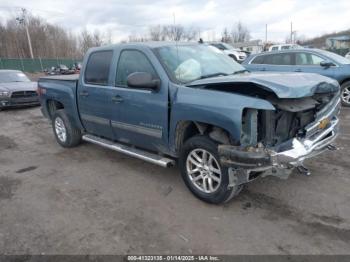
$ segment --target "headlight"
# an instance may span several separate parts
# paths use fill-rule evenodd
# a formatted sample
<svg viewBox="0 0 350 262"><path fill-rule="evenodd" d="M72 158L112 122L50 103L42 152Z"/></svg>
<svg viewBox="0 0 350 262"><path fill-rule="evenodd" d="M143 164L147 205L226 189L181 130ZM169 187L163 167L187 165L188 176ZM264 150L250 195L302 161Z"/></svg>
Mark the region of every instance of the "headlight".
<svg viewBox="0 0 350 262"><path fill-rule="evenodd" d="M0 91L0 96L3 96L7 97L11 94L7 91Z"/></svg>

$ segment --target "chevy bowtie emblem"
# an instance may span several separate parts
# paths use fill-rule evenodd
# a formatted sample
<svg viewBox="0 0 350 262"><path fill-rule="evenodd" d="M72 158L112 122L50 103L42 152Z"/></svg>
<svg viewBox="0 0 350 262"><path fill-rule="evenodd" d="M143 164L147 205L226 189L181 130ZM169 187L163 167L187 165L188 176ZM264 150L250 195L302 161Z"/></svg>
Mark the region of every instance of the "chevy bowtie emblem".
<svg viewBox="0 0 350 262"><path fill-rule="evenodd" d="M322 129L326 128L327 126L330 122L329 118L324 118L326 119L321 120L319 124L319 128Z"/></svg>

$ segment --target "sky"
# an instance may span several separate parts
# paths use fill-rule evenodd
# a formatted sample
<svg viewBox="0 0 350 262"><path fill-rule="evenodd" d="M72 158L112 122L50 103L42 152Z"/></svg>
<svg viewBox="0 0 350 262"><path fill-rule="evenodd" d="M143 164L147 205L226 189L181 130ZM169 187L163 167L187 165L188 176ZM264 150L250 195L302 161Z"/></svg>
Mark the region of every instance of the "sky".
<svg viewBox="0 0 350 262"><path fill-rule="evenodd" d="M96 1L80 0L61 1L47 0L0 0L0 21L18 16L22 6L30 12L43 18L50 22L61 26L74 33L86 29L92 32L97 29L106 36L110 35L113 42L117 42L128 39L129 34L140 35L147 34L149 26L160 24L173 24L175 15L175 23L200 29L200 36L205 40L219 40L224 27L231 29L239 20L249 28L252 39L258 39L265 40L265 28L267 23L267 35L269 41L282 42L289 36L291 23L293 21L293 28L298 36L309 38L350 28L350 0L293 0L269 0L265 1L251 0L161 0L144 1L138 0L100 0Z"/></svg>

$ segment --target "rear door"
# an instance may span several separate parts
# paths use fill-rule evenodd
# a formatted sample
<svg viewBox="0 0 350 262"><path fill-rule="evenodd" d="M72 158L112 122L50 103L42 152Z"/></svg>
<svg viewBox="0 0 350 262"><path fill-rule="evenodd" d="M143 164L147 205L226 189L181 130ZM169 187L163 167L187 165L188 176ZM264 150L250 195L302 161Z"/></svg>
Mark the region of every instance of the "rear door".
<svg viewBox="0 0 350 262"><path fill-rule="evenodd" d="M265 70L263 71L267 71L288 72L292 72L294 69L294 54L291 52L281 52L283 53L278 53L266 55L264 58L263 65Z"/></svg>
<svg viewBox="0 0 350 262"><path fill-rule="evenodd" d="M246 68L252 71L269 71L286 72L290 72L294 70L293 65L294 67L294 54L292 53L285 53L281 52L283 53L275 53L269 54L259 55L252 59L251 63Z"/></svg>
<svg viewBox="0 0 350 262"><path fill-rule="evenodd" d="M266 69L264 63L264 59L266 55L258 55L253 58L252 59L248 64L243 63L243 66L249 70L252 71L266 71Z"/></svg>
<svg viewBox="0 0 350 262"><path fill-rule="evenodd" d="M115 100L114 109L120 113L117 115L113 115L112 122L112 126L115 138L120 141L147 149L159 151L167 147L168 119L168 80L164 76L165 72L158 73L161 68L158 61L150 50L137 49L135 46L135 49L126 49L122 50L119 56L116 75L115 85L118 101ZM127 77L134 72L146 72L151 74L154 79L161 79L160 90L152 90L145 88L132 88L127 85ZM158 63L158 72L154 65Z"/></svg>
<svg viewBox="0 0 350 262"><path fill-rule="evenodd" d="M113 85L113 81L110 77L111 73L113 54L113 50L103 50L90 53L89 57L85 63L86 64L85 69L79 83L77 95L78 101L78 106L81 120L87 132L93 134L111 139L114 137L111 129L110 122L111 115L115 109L111 99L115 94L115 88Z"/></svg>

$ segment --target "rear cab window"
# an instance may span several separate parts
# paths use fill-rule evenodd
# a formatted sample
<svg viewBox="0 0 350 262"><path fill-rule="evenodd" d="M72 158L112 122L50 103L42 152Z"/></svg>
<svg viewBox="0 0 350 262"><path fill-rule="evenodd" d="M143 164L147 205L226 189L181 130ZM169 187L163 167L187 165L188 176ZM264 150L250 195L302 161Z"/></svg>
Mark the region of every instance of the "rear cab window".
<svg viewBox="0 0 350 262"><path fill-rule="evenodd" d="M108 83L110 68L112 60L113 52L112 50L108 50L104 51L98 51L91 53L88 59L85 72L84 75L84 82L87 84L106 86Z"/></svg>

